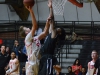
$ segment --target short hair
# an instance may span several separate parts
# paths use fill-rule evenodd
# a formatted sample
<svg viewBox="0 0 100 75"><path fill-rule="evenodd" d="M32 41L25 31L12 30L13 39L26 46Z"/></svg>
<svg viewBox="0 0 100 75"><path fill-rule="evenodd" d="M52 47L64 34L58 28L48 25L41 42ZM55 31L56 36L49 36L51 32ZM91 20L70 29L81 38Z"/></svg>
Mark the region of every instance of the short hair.
<svg viewBox="0 0 100 75"><path fill-rule="evenodd" d="M4 46L5 46L6 49L6 45L2 44L1 47Z"/></svg>
<svg viewBox="0 0 100 75"><path fill-rule="evenodd" d="M25 31L23 28L24 28L24 26L20 26L19 31L19 35L20 33L21 37L25 37L26 36Z"/></svg>
<svg viewBox="0 0 100 75"><path fill-rule="evenodd" d="M92 52L96 52L98 54L97 50L92 50Z"/></svg>
<svg viewBox="0 0 100 75"><path fill-rule="evenodd" d="M11 53L15 53L16 56L16 52L15 51L11 51Z"/></svg>

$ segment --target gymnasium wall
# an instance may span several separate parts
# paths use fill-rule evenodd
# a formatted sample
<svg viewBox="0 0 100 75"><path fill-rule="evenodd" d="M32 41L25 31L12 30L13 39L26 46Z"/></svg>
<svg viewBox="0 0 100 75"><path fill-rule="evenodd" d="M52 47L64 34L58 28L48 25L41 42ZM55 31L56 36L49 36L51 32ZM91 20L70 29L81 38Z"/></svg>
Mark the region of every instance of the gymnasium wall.
<svg viewBox="0 0 100 75"><path fill-rule="evenodd" d="M84 3L84 7L83 8L79 8L75 6L69 2L67 2L65 6L64 16L55 16L55 20L58 21L100 21L100 15L95 5L93 4L95 3L91 3L91 6L90 3ZM37 20L42 21L46 21L47 18L49 14L49 10L47 5L47 1L43 2L40 2L33 7L36 17ZM0 4L0 20L20 20L20 19L16 13L17 12L11 12L9 9L8 5L4 4ZM28 19L30 22L31 19L30 14Z"/></svg>

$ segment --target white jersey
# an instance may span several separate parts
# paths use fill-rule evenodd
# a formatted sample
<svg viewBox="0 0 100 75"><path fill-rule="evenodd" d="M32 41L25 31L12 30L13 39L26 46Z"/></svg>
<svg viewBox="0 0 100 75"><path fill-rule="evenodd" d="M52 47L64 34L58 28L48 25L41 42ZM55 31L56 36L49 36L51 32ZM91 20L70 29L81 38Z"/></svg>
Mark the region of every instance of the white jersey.
<svg viewBox="0 0 100 75"><path fill-rule="evenodd" d="M92 75L94 71L94 67L95 69L94 64L96 64L92 61L90 61L89 64L88 70L88 74L86 75ZM97 72L93 75L97 75L98 70L95 71Z"/></svg>
<svg viewBox="0 0 100 75"><path fill-rule="evenodd" d="M39 58L39 52L41 47L40 40L39 41L38 36L34 37L32 37L32 33L30 33L32 32L28 33L25 39L25 44L27 52L28 58L28 62L26 62L26 75L37 75L38 73L39 61L38 56Z"/></svg>
<svg viewBox="0 0 100 75"><path fill-rule="evenodd" d="M11 60L13 59L10 60L9 65L9 70L6 71L6 74L8 72L12 72L15 68L16 70L16 60L19 60L15 58L16 59ZM14 72L10 74L12 75L19 75L19 66L18 69Z"/></svg>
<svg viewBox="0 0 100 75"><path fill-rule="evenodd" d="M31 32L29 33L28 34L25 39L25 44L28 56L28 62L31 64L35 64L36 61L38 61L39 52L41 47L40 41L39 41L37 36L33 38Z"/></svg>

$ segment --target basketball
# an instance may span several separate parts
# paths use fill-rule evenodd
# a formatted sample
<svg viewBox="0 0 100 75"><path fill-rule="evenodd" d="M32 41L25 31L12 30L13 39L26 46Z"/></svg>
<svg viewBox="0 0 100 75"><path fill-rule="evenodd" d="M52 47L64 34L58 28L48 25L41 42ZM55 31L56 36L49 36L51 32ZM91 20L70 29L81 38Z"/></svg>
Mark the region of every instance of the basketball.
<svg viewBox="0 0 100 75"><path fill-rule="evenodd" d="M23 2L24 6L34 6L35 2L34 0L24 0Z"/></svg>

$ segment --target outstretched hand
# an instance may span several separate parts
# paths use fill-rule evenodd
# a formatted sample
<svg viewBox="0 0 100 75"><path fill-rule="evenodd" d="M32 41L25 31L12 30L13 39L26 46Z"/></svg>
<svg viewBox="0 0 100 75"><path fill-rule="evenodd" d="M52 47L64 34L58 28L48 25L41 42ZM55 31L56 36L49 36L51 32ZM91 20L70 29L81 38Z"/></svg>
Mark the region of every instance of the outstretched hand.
<svg viewBox="0 0 100 75"><path fill-rule="evenodd" d="M52 0L48 0L48 7L51 8L52 8Z"/></svg>
<svg viewBox="0 0 100 75"><path fill-rule="evenodd" d="M33 11L32 10L32 6L26 6L25 5L26 9L28 9L29 12Z"/></svg>

